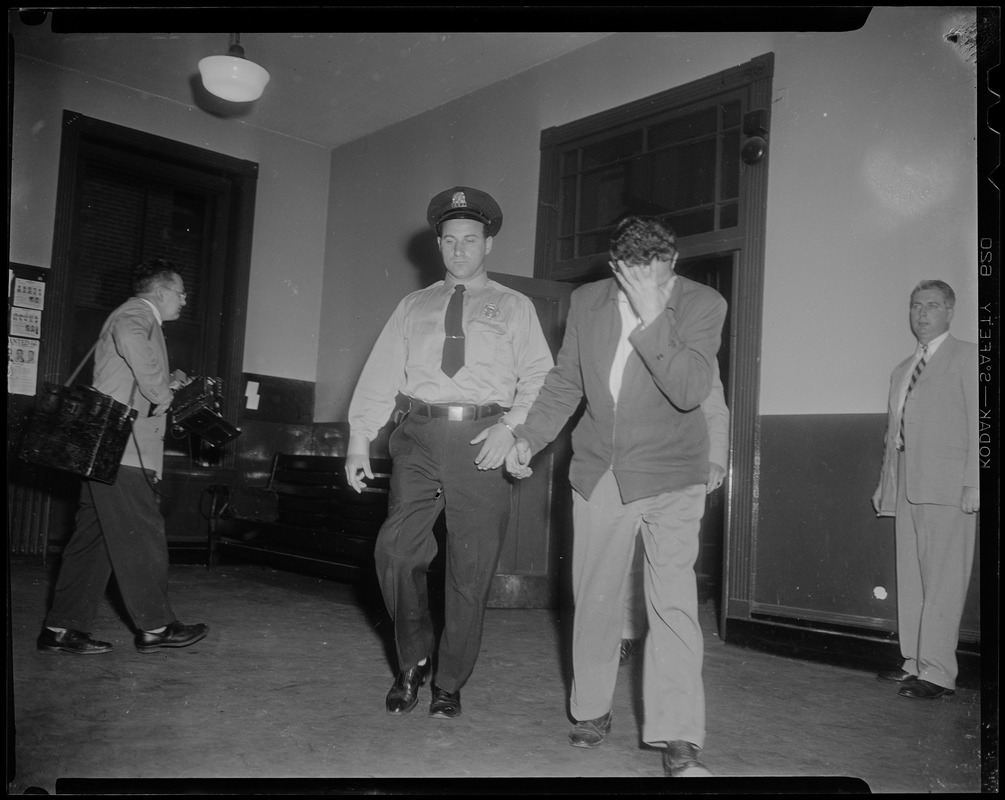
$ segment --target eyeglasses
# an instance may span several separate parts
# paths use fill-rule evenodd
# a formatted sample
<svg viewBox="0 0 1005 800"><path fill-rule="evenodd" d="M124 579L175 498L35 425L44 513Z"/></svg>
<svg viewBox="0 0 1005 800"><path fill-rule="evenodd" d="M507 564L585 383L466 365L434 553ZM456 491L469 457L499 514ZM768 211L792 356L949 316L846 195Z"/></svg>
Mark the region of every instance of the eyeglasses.
<svg viewBox="0 0 1005 800"><path fill-rule="evenodd" d="M179 298L183 301L185 301L187 297L187 293L183 291L178 290L172 287L164 287L164 288L177 294Z"/></svg>

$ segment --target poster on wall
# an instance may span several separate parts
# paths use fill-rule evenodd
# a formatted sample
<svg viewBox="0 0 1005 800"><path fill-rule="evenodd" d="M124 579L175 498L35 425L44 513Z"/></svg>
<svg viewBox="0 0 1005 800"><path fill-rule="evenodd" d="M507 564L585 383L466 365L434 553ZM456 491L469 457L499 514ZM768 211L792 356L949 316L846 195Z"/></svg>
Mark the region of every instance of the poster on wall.
<svg viewBox="0 0 1005 800"><path fill-rule="evenodd" d="M36 392L38 363L39 343L36 339L12 336L8 336L8 393L33 396Z"/></svg>
<svg viewBox="0 0 1005 800"><path fill-rule="evenodd" d="M9 334L13 336L34 338L36 339L40 338L41 322L41 311L34 309L13 307L11 310L10 327Z"/></svg>
<svg viewBox="0 0 1005 800"><path fill-rule="evenodd" d="M14 286L13 306L18 307L42 310L44 308L45 290L45 286L44 282L15 277Z"/></svg>
<svg viewBox="0 0 1005 800"><path fill-rule="evenodd" d="M34 397L38 388L38 376L40 371L45 375L45 367L41 364L45 339L43 328L47 273L46 269L9 261L8 272L8 395ZM15 408L13 419L31 408L30 401L19 402L9 397L9 409Z"/></svg>

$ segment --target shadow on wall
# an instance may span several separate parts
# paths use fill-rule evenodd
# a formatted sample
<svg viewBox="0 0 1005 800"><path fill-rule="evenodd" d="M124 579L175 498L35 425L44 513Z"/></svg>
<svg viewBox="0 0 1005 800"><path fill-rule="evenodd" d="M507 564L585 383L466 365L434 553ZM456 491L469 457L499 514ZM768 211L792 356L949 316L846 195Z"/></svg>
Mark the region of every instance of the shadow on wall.
<svg viewBox="0 0 1005 800"><path fill-rule="evenodd" d="M435 234L429 227L416 232L410 239L406 249L407 259L416 270L420 284L419 288L423 288L443 278L444 274L443 262L440 256Z"/></svg>

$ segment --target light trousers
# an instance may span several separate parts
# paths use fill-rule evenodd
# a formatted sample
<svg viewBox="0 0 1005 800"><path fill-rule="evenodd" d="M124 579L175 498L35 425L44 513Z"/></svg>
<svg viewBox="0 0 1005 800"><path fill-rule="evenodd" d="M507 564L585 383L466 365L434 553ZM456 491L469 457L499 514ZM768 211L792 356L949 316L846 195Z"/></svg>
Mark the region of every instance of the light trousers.
<svg viewBox="0 0 1005 800"><path fill-rule="evenodd" d="M589 499L573 494L574 535L572 581L575 609L573 628L573 682L569 709L576 720L596 719L610 710L618 673L620 642L623 632L625 608L637 535L644 550L643 582L649 631L643 650L643 741L654 746L681 739L702 747L705 739L705 706L702 674L703 640L698 617L697 587L694 566L698 555L700 524L705 507L706 487L701 484L624 504L614 474L608 471L599 482Z"/></svg>
<svg viewBox="0 0 1005 800"><path fill-rule="evenodd" d="M906 496L904 468L898 468L898 496L895 522L898 612L898 632L904 670L930 682L949 689L955 689L958 670L956 654L961 620L972 569L976 539L976 514L964 514L960 506L909 503Z"/></svg>

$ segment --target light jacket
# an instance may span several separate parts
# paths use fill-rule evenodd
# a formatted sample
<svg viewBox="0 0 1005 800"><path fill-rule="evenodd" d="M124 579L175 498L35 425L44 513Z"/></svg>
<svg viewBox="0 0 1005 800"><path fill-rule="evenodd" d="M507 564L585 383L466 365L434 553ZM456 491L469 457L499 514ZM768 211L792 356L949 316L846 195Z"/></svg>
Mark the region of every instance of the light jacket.
<svg viewBox="0 0 1005 800"><path fill-rule="evenodd" d="M120 402L132 405L138 413L133 429L135 435L128 442L121 463L127 466L141 466L161 474L163 466L163 441L167 422L166 415L148 416L152 406L173 400L167 350L163 332L152 308L146 301L134 296L110 314L103 326L95 353L94 378L93 384L96 389Z"/></svg>
<svg viewBox="0 0 1005 800"><path fill-rule="evenodd" d="M923 369L904 407L904 452L897 451L897 435L900 422L899 395L907 370L913 366L914 356L907 358L894 369L891 378L884 457L879 486L877 509L882 516L894 515L897 510L897 469L905 469L907 500L913 504L960 505L963 487L979 487L979 443L977 349L975 344L957 339L950 334Z"/></svg>

